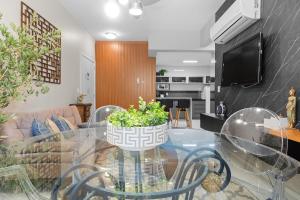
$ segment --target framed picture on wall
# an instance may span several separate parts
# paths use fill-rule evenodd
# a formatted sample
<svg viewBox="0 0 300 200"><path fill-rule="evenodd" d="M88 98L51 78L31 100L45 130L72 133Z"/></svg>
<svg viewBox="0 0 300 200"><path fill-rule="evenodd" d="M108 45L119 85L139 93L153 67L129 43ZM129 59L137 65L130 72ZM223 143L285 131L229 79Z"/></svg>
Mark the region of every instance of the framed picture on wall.
<svg viewBox="0 0 300 200"><path fill-rule="evenodd" d="M58 29L52 24L43 17L37 13L31 8L23 2L21 2L21 26L29 29L29 33L35 38L38 43L43 42L39 39L41 35L47 32L57 31ZM57 84L61 84L61 52L55 52L44 55L42 58L41 57L35 65L39 78L39 80L44 82ZM48 47L51 49L61 48L61 36L57 39L52 41L47 42Z"/></svg>

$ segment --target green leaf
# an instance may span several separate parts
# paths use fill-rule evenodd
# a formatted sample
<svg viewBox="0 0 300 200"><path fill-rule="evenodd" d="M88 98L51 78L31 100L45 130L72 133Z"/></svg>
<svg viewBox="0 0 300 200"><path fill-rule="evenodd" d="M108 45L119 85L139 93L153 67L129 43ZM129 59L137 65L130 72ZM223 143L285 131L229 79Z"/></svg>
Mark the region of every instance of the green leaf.
<svg viewBox="0 0 300 200"><path fill-rule="evenodd" d="M168 119L168 112L165 112L164 108L165 107L160 105L160 102L158 102L152 101L147 104L140 96L139 101L139 110L135 109L132 105L127 111L117 111L108 116L108 121L114 125L114 126L121 127L139 127L156 126L161 125L166 123Z"/></svg>
<svg viewBox="0 0 300 200"><path fill-rule="evenodd" d="M35 38L30 33L28 27L21 27L14 24L8 26L0 21L0 109L7 107L12 101L25 101L31 95L38 95L47 93L49 91L49 87L45 86L43 82L39 81L35 81L32 79L40 80L36 70L36 63L43 55L55 52L60 52L61 48L50 49L49 45L49 41L58 41L62 35L59 31L55 31L42 34L39 39L42 43L38 43ZM0 124L4 123L7 118L4 113L0 114ZM34 21L31 23L36 23L37 18L35 13ZM0 12L0 20L2 19L2 15Z"/></svg>

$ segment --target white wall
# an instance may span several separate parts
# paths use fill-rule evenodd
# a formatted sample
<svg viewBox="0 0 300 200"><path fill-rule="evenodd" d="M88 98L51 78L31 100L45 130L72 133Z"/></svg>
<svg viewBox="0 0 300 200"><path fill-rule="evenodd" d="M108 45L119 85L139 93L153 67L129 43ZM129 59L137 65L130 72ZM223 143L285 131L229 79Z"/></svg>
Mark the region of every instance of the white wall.
<svg viewBox="0 0 300 200"><path fill-rule="evenodd" d="M95 59L95 41L66 11L57 0L24 0L24 2L62 31L62 78L61 76L62 83L59 85L49 84L50 90L49 94L29 98L26 103L15 103L9 106L8 111L11 112L20 112L41 110L54 107L64 106L76 102L77 90L80 86L80 55L83 54L93 60ZM0 11L3 15L3 19L5 23L15 23L20 24L20 6L21 8L20 0L0 0Z"/></svg>

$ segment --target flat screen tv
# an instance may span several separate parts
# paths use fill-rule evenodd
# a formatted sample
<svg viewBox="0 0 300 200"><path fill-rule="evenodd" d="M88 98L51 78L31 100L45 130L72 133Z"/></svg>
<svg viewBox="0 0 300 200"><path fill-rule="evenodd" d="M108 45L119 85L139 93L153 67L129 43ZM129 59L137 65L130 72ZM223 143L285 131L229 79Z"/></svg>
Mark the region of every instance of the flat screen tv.
<svg viewBox="0 0 300 200"><path fill-rule="evenodd" d="M259 33L239 45L228 51L223 54L222 78L221 85L224 87L236 85L240 85L246 87L253 86L259 84L262 80L262 67L263 45L263 37L262 33Z"/></svg>

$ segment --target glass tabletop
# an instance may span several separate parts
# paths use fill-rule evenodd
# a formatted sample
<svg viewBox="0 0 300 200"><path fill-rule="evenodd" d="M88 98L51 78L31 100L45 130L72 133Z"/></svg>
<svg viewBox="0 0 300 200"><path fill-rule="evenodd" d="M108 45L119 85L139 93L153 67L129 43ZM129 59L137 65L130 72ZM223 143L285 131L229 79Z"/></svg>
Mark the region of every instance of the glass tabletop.
<svg viewBox="0 0 300 200"><path fill-rule="evenodd" d="M299 162L271 148L253 143L253 148L263 148L269 152L268 157L251 155L230 142L227 138L214 133L198 129L168 129L168 142L146 151L127 151L106 141L106 128L99 127L91 129L80 129L53 136L42 136L29 139L23 142L7 147L1 144L0 189L0 199L232 199L270 199L279 179L284 189L286 199L300 199L300 178L298 174ZM252 143L241 139L240 142ZM280 160L281 165L275 164Z"/></svg>

